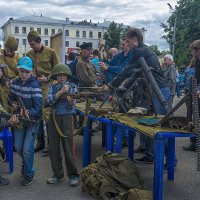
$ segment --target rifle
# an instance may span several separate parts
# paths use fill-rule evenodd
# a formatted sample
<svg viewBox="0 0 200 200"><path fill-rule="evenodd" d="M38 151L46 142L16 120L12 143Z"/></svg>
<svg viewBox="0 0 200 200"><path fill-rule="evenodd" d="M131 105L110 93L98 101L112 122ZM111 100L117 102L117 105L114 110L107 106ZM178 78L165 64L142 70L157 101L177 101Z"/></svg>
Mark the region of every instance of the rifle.
<svg viewBox="0 0 200 200"><path fill-rule="evenodd" d="M20 116L19 114L16 114L18 119L20 119L18 120L24 123L30 123L28 124L35 123L39 123L36 121L32 120L21 117ZM2 112L0 112L0 117L7 119L10 119L13 114Z"/></svg>
<svg viewBox="0 0 200 200"><path fill-rule="evenodd" d="M69 93L67 92L63 94L56 100L55 104L56 103L62 100L66 100L66 98L67 96L72 98L73 99L77 99L84 98L88 99L89 98L94 98L94 97L102 95L102 93L94 92L83 92ZM44 107L46 108L50 106L46 100L44 103Z"/></svg>

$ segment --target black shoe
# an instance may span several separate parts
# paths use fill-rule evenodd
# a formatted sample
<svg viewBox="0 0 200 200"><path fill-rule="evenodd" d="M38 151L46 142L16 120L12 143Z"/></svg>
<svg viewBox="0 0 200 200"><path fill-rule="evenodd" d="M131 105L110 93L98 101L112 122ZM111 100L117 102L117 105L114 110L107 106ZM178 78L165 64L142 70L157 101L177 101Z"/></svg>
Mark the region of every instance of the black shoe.
<svg viewBox="0 0 200 200"><path fill-rule="evenodd" d="M183 145L183 150L188 151L196 151L196 148L193 146L189 145L188 147L184 146Z"/></svg>
<svg viewBox="0 0 200 200"><path fill-rule="evenodd" d="M24 176L24 178L21 183L22 186L27 186L33 183L35 178L34 176L28 177L29 176Z"/></svg>
<svg viewBox="0 0 200 200"><path fill-rule="evenodd" d="M35 153L40 151L44 149L45 147L45 145L43 144L37 144L34 150Z"/></svg>
<svg viewBox="0 0 200 200"><path fill-rule="evenodd" d="M42 152L42 153L46 153L45 154L49 153L49 146L47 145Z"/></svg>
<svg viewBox="0 0 200 200"><path fill-rule="evenodd" d="M24 172L24 165L21 165L21 176L23 177L25 175Z"/></svg>
<svg viewBox="0 0 200 200"><path fill-rule="evenodd" d="M9 180L5 179L0 176L0 186L8 185L9 184Z"/></svg>
<svg viewBox="0 0 200 200"><path fill-rule="evenodd" d="M138 146L135 150L134 148L134 153L145 153L145 149L140 146Z"/></svg>
<svg viewBox="0 0 200 200"><path fill-rule="evenodd" d="M122 148L127 148L128 147L128 143L127 142L123 142L122 144Z"/></svg>
<svg viewBox="0 0 200 200"><path fill-rule="evenodd" d="M134 162L140 163L149 164L153 164L154 162L154 160L150 159L145 156L142 157L134 160L136 161Z"/></svg>

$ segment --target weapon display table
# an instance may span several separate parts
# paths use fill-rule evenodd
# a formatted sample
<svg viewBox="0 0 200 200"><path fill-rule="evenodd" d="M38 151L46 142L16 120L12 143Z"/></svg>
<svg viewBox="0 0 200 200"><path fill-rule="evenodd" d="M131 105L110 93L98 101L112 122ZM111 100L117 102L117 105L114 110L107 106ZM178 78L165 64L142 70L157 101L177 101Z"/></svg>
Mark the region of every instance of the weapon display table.
<svg viewBox="0 0 200 200"><path fill-rule="evenodd" d="M163 198L163 180L164 164L165 142L167 138L168 140L168 180L174 180L174 176L175 146L175 138L184 137L194 137L195 135L196 134L190 132L190 133L183 130L167 128L159 127L152 127L138 124L134 119L133 117L130 117L124 114L117 114L111 117L112 121L112 125L116 127L117 129L117 140L116 149L117 153L121 153L122 135L122 130L124 129L128 130L129 136L129 149L128 153L130 159L133 159L134 151L134 145L132 144L134 139L134 136L136 132L142 133L154 139L155 152L154 169L154 186L153 190L154 200L162 200Z"/></svg>
<svg viewBox="0 0 200 200"><path fill-rule="evenodd" d="M113 127L117 128L116 150L117 154L121 152L122 136L122 130L128 130L129 143L128 154L129 158L133 160L134 156L134 139L136 132L144 134L154 139L155 152L154 169L154 185L153 190L154 200L163 200L163 180L164 164L165 142L168 138L168 180L174 180L175 141L175 138L186 137L193 137L196 135L193 133L184 131L184 130L175 129L159 127L152 127L138 124L135 120L136 118L128 116L128 115L120 113L114 113L111 117L111 115L104 114L104 117L89 115L88 117L90 120L99 121L106 124L107 128L106 141L106 150L114 152L114 136ZM90 162L91 152L91 134L89 134L88 126L84 127L83 156L83 167L87 166ZM84 115L84 104L78 104L77 109ZM95 104L94 106L98 107L100 104Z"/></svg>
<svg viewBox="0 0 200 200"><path fill-rule="evenodd" d="M104 124L105 124L106 133L105 136L106 138L105 147L107 151L114 151L113 142L114 144L114 138L112 132L112 120L108 118L92 115L89 114L88 116L89 122L92 121L98 121ZM87 123L86 127L84 127L83 148L83 167L87 166L91 161L91 132L89 123ZM83 116L84 116L85 102L81 103L78 103L76 104L76 108L79 114ZM101 102L98 102L91 105L91 108L98 108ZM106 108L111 108L111 106L107 104L103 107Z"/></svg>

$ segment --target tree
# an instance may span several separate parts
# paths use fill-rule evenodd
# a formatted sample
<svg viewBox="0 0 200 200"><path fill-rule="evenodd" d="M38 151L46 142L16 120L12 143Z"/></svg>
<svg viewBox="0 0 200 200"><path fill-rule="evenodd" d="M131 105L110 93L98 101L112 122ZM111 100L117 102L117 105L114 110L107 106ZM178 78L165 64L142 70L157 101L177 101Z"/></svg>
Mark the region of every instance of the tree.
<svg viewBox="0 0 200 200"><path fill-rule="evenodd" d="M124 25L122 24L118 24L113 21L110 25L108 30L105 34L104 32L104 37L106 44L106 49L113 48L111 47L119 48L120 41L121 37L121 34L123 30L122 26Z"/></svg>
<svg viewBox="0 0 200 200"><path fill-rule="evenodd" d="M162 54L161 53L160 50L159 50L157 45L152 45L148 47L152 49L151 50L158 56Z"/></svg>
<svg viewBox="0 0 200 200"><path fill-rule="evenodd" d="M189 45L195 40L200 39L200 5L199 0L179 0L172 14L169 18L167 22L167 24L161 24L161 27L164 28L165 35L163 36L167 41L169 45L171 50L172 50L173 42L173 30L175 19L176 19L176 33L175 54L175 60L177 65L180 66L184 64L189 62L190 59L191 61L191 53L189 49Z"/></svg>

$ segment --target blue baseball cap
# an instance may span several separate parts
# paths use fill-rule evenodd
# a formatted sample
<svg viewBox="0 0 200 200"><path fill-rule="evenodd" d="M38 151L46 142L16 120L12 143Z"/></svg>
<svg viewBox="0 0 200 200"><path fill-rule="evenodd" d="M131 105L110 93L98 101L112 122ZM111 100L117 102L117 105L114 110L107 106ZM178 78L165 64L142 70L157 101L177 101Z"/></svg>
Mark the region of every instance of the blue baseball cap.
<svg viewBox="0 0 200 200"><path fill-rule="evenodd" d="M18 61L18 65L17 68L20 69L22 68L29 71L33 70L33 62L32 61L29 57L25 56L27 57L23 57Z"/></svg>

